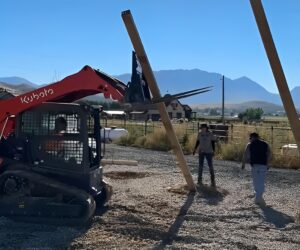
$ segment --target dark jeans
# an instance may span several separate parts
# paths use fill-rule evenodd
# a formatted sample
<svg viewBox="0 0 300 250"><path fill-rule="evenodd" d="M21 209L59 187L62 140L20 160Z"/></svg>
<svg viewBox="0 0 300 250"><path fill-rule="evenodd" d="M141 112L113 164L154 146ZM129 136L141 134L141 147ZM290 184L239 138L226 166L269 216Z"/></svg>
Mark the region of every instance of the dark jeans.
<svg viewBox="0 0 300 250"><path fill-rule="evenodd" d="M206 158L210 173L211 177L211 182L214 186L215 182L215 177L213 165L213 153L200 153L199 156L199 166L198 179L198 183L201 183L202 181L202 176L204 164L204 159Z"/></svg>

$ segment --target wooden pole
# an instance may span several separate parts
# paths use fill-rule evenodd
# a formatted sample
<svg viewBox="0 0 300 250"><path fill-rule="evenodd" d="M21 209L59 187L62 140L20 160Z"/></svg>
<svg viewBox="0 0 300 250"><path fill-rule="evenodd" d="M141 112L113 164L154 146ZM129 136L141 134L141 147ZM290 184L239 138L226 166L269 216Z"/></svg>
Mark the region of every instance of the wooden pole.
<svg viewBox="0 0 300 250"><path fill-rule="evenodd" d="M225 102L224 104L225 100L225 96L224 98L225 94L224 79L224 74L222 77L222 123L225 124Z"/></svg>
<svg viewBox="0 0 300 250"><path fill-rule="evenodd" d="M126 27L128 33L134 48L137 56L142 68L142 70L152 94L153 98L160 98L161 94L149 62L137 29L132 16L130 10L122 12L122 18ZM164 103L158 103L157 106L168 137L172 146L174 153L176 156L181 170L187 183L188 187L190 191L195 191L195 185L188 167L183 153L174 130L168 114Z"/></svg>
<svg viewBox="0 0 300 250"><path fill-rule="evenodd" d="M292 131L298 147L298 151L300 152L300 123L298 115L287 83L285 76L272 36L268 23L261 0L250 0L252 8L256 21L267 55L278 89L286 112Z"/></svg>

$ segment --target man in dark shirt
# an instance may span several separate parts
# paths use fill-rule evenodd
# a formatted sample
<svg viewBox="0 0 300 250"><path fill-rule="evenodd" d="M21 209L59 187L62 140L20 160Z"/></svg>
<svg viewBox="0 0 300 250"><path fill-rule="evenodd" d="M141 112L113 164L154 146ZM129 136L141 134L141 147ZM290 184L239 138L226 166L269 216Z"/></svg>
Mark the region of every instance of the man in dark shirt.
<svg viewBox="0 0 300 250"><path fill-rule="evenodd" d="M260 139L258 133L251 133L249 139L250 141L247 145L244 154L242 162L242 169L244 169L247 161L251 166L253 183L255 194L255 203L261 206L265 206L265 202L263 198L264 189L265 183L266 173L268 169L268 165L271 156L270 149L269 145L264 141Z"/></svg>
<svg viewBox="0 0 300 250"><path fill-rule="evenodd" d="M2 138L0 141L0 174L5 170L8 165L10 165L13 160L12 160L14 156L14 149L11 142L10 143L10 138L6 139Z"/></svg>

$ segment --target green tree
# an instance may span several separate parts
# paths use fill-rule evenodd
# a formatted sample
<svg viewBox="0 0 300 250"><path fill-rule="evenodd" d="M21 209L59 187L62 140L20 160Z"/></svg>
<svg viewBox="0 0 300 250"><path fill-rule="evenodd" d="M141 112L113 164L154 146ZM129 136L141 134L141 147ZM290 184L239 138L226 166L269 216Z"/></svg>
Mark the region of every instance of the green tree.
<svg viewBox="0 0 300 250"><path fill-rule="evenodd" d="M214 109L210 109L209 114L209 115L213 116L217 116L218 114L217 109L213 108Z"/></svg>
<svg viewBox="0 0 300 250"><path fill-rule="evenodd" d="M261 108L248 108L250 109L246 109L246 111L238 114L238 118L241 120L246 121L256 121L260 120L264 112Z"/></svg>

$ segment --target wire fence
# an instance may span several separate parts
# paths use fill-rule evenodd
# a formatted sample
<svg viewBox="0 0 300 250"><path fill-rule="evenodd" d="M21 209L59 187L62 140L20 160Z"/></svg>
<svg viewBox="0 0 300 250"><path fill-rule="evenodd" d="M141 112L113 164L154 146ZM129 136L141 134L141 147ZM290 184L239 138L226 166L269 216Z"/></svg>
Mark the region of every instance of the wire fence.
<svg viewBox="0 0 300 250"><path fill-rule="evenodd" d="M254 125L231 123L233 124L216 124L207 122L212 132L217 135L219 139L227 143L234 143L243 146L248 142L249 134L252 132L257 132L264 140L268 142L272 150L273 154L283 154L285 149L295 157L299 157L296 147L293 152L289 152L289 146L293 146L290 144L296 144L291 128L287 126L286 127L272 126L269 124L262 124ZM109 127L118 127L125 128L129 133L133 133L137 136L146 136L151 133L152 133L157 129L163 128L163 122L136 121L132 120L123 120L114 119L110 120L102 120L102 126ZM204 122L194 121L179 123L180 122L173 123L174 130L181 130L181 134L186 135L190 135L197 134L200 128L200 124Z"/></svg>

